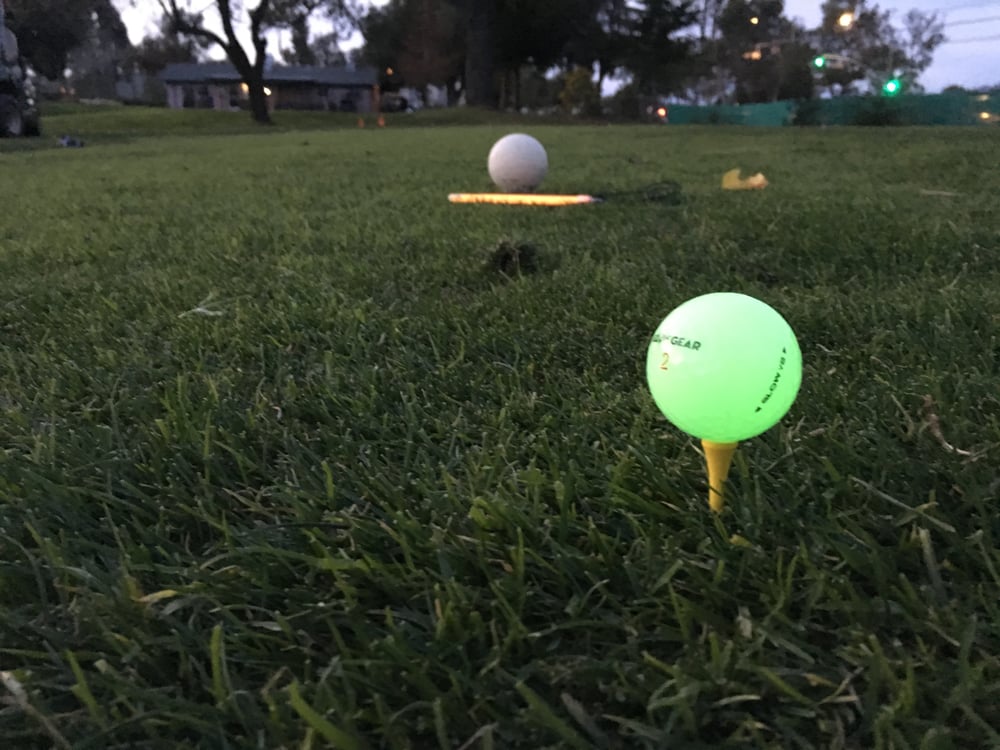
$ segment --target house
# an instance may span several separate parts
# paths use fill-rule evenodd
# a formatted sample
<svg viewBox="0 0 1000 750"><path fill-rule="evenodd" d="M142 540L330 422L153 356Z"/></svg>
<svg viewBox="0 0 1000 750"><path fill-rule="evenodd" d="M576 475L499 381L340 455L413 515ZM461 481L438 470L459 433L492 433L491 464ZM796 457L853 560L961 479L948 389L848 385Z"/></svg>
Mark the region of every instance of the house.
<svg viewBox="0 0 1000 750"><path fill-rule="evenodd" d="M265 89L271 109L298 109L369 112L378 109L378 81L376 71L371 68L299 66L272 65L264 70ZM211 108L219 110L229 110L237 108L248 99L246 83L229 62L206 62L202 63L175 63L167 65L159 76L166 88L168 106L172 108Z"/></svg>

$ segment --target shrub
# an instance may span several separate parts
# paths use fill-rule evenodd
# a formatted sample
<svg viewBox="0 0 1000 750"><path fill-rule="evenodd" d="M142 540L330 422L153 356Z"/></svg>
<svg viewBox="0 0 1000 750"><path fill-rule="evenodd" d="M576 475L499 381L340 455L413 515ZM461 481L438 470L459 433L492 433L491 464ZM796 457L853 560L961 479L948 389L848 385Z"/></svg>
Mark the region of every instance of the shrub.
<svg viewBox="0 0 1000 750"><path fill-rule="evenodd" d="M896 126L904 124L901 111L897 103L884 98L873 98L869 101L862 103L855 116L853 124L860 126Z"/></svg>

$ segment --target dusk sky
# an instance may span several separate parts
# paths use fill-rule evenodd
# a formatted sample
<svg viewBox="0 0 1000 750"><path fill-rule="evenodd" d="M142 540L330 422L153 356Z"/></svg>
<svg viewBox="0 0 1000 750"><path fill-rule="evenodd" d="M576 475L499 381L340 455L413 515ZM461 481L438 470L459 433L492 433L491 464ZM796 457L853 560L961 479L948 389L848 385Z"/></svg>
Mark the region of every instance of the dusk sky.
<svg viewBox="0 0 1000 750"><path fill-rule="evenodd" d="M951 84L975 87L1000 83L1000 0L887 0L880 2L875 3L883 9L892 11L896 25L901 26L903 17L911 9L938 13L946 25L945 33L948 40L935 51L933 65L921 76L921 81L929 92L936 92ZM786 15L804 22L807 27L814 27L819 24L821 0L785 0Z"/></svg>
<svg viewBox="0 0 1000 750"><path fill-rule="evenodd" d="M885 0L878 3L881 8L893 11L897 26L908 10L915 8L925 11L936 11L945 22L948 41L935 52L934 62L920 79L929 92L935 92L950 84L958 84L973 87L1000 83L1000 0ZM133 42L138 42L147 33L155 30L159 9L151 0L138 0L132 8L132 0L116 0ZM818 25L821 0L785 0L786 15L801 20L807 27ZM356 46L361 40L354 39L344 47ZM209 53L214 57L222 56L218 49ZM200 7L212 5L206 0ZM272 38L271 45L276 46L277 39ZM384 2L373 2L378 6Z"/></svg>

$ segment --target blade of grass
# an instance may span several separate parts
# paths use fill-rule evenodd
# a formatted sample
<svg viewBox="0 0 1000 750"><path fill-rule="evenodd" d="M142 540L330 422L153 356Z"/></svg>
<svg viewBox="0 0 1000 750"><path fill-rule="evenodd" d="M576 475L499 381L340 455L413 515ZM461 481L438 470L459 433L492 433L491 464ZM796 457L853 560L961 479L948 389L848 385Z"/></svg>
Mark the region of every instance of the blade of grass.
<svg viewBox="0 0 1000 750"><path fill-rule="evenodd" d="M518 682L514 687L528 704L541 725L547 728L568 745L579 750L589 750L590 744L570 726L557 716L549 704L523 682Z"/></svg>
<svg viewBox="0 0 1000 750"><path fill-rule="evenodd" d="M289 696L289 701L292 707L307 724L311 728L339 750L363 750L367 747L363 741L358 738L335 726L311 707L300 694L299 684L296 680L288 686Z"/></svg>

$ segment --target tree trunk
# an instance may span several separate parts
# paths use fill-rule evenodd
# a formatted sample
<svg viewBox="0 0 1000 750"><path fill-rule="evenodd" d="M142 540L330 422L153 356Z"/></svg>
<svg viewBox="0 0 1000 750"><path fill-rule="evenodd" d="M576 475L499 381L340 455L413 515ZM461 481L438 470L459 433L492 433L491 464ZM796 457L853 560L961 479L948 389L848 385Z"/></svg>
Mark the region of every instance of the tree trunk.
<svg viewBox="0 0 1000 750"><path fill-rule="evenodd" d="M510 110L516 108L515 75L514 69L509 68L503 71L501 78L501 85L500 108L503 110Z"/></svg>
<svg viewBox="0 0 1000 750"><path fill-rule="evenodd" d="M470 14L467 28L466 83L466 101L469 106L496 107L496 100L494 86L494 46L496 9L494 0L470 0Z"/></svg>
<svg viewBox="0 0 1000 750"><path fill-rule="evenodd" d="M254 121L261 124L272 124L268 103L268 99L265 90L263 72L263 60L259 60L256 64L250 65L239 71L247 85L251 116Z"/></svg>
<svg viewBox="0 0 1000 750"><path fill-rule="evenodd" d="M267 98L262 81L259 81L255 84L248 82L248 90L252 120L261 124L271 124L272 122L269 111Z"/></svg>
<svg viewBox="0 0 1000 750"><path fill-rule="evenodd" d="M306 14L300 14L295 16L291 24L291 35L294 54L295 58L294 63L298 65L311 66L316 64L316 55L310 44L309 37L309 16Z"/></svg>

